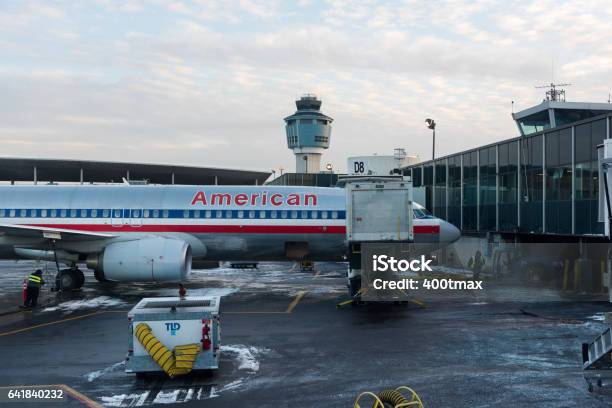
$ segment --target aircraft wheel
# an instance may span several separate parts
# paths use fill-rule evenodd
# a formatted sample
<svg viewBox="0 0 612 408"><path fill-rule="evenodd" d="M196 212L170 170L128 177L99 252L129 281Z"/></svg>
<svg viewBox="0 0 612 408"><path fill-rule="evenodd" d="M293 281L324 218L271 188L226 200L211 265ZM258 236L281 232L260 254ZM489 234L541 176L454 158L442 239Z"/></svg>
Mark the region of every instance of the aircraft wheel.
<svg viewBox="0 0 612 408"><path fill-rule="evenodd" d="M67 291L75 289L79 287L79 277L75 270L71 269L62 269L56 276L56 287L59 291L60 287L63 291Z"/></svg>
<svg viewBox="0 0 612 408"><path fill-rule="evenodd" d="M102 283L106 283L111 282L111 281L105 278L103 274L98 270L94 270L94 276L97 281Z"/></svg>

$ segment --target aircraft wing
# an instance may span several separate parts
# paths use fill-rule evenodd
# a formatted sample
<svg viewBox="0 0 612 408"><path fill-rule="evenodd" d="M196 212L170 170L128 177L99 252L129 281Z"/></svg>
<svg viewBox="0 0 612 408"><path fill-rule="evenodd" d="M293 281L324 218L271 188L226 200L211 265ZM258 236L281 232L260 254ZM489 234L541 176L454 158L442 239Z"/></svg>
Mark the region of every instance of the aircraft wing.
<svg viewBox="0 0 612 408"><path fill-rule="evenodd" d="M79 241L114 238L115 235L104 233L100 233L67 229L53 228L38 226L0 224L0 236L6 236L30 238L41 238L68 241Z"/></svg>

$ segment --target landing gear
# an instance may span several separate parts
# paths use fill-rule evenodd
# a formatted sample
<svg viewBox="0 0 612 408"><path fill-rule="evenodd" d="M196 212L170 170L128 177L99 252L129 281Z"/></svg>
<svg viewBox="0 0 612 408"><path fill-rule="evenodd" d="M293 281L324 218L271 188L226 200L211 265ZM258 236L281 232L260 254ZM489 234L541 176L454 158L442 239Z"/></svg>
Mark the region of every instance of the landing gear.
<svg viewBox="0 0 612 408"><path fill-rule="evenodd" d="M352 298L359 296L361 288L361 277L359 276L360 277L356 277L348 279L348 283L349 295Z"/></svg>
<svg viewBox="0 0 612 408"><path fill-rule="evenodd" d="M79 269L75 267L75 268L66 269L62 269L56 276L56 290L60 290L67 291L78 289L82 287L84 283L85 279L83 272Z"/></svg>
<svg viewBox="0 0 612 408"><path fill-rule="evenodd" d="M105 278L103 272L102 273L99 269L95 269L94 272L94 276L97 281L102 283L106 283L113 282Z"/></svg>

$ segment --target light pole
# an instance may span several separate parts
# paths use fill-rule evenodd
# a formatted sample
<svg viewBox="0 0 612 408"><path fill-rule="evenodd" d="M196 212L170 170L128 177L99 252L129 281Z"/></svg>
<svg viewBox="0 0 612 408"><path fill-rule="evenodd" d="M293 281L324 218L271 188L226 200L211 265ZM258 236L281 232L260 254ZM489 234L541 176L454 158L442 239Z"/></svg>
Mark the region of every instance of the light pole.
<svg viewBox="0 0 612 408"><path fill-rule="evenodd" d="M436 122L432 119L429 118L425 120L425 121L429 129L432 129L433 136L432 145L432 160L436 159L435 158L435 130Z"/></svg>

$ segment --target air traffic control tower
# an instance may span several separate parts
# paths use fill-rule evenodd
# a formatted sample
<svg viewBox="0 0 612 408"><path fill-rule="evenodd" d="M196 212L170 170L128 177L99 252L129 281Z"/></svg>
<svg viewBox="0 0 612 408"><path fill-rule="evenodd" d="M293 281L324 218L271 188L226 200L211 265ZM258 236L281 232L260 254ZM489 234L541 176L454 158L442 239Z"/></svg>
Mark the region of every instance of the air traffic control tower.
<svg viewBox="0 0 612 408"><path fill-rule="evenodd" d="M332 118L320 112L321 102L315 95L307 94L296 100L297 111L292 115L284 118L285 123L288 147L293 150L296 160L296 173L319 173L321 169L321 156L324 150L329 148Z"/></svg>

